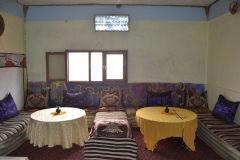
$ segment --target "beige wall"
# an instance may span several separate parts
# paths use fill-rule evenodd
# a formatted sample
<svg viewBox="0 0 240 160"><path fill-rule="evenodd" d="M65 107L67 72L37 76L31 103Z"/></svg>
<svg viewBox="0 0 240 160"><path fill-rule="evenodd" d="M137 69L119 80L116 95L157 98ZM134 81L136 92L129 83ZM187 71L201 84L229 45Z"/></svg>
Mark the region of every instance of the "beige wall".
<svg viewBox="0 0 240 160"><path fill-rule="evenodd" d="M240 33L240 14L232 15L228 13L214 19L209 22L209 28L208 61L208 74L207 79L209 99L209 104L211 109L214 107L217 100L219 94L222 94L231 100L235 100L239 101L240 99L240 39L239 41ZM237 115L238 123L240 123L240 108Z"/></svg>
<svg viewBox="0 0 240 160"><path fill-rule="evenodd" d="M24 25L24 21L22 18L3 12L0 11L0 13L3 17L5 22L5 30L3 34L0 38L0 52L3 53L15 53L24 54L25 52L25 48Z"/></svg>
<svg viewBox="0 0 240 160"><path fill-rule="evenodd" d="M46 81L45 54L46 51L63 51L66 49L80 50L78 49L96 49L113 50L128 49L128 76L129 82L182 82L205 83L207 48L207 22L175 21L131 21L130 28L130 32L94 32L94 26L93 21L67 21L37 22L30 22L26 22L26 28L27 60L29 81Z"/></svg>

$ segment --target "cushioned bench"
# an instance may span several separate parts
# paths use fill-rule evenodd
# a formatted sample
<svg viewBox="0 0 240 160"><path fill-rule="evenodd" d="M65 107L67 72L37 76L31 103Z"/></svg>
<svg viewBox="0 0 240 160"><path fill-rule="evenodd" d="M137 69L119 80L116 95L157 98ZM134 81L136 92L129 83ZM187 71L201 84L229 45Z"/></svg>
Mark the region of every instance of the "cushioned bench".
<svg viewBox="0 0 240 160"><path fill-rule="evenodd" d="M20 114L7 120L2 123L0 123L0 155L6 155L14 150L20 146L23 142L27 140L26 132L31 113L25 112L20 112Z"/></svg>
<svg viewBox="0 0 240 160"><path fill-rule="evenodd" d="M232 124L228 124L224 121L214 116L210 113L206 113L204 114L198 114L199 124L198 130L197 131L197 135L206 143L217 153L225 159L228 160L240 160L240 127L239 125L234 123Z"/></svg>

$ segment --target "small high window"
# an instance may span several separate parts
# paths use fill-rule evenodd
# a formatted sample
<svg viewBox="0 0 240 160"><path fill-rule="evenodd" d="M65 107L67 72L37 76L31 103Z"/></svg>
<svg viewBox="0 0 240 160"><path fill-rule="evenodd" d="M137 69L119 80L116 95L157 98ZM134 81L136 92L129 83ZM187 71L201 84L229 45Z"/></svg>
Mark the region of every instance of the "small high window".
<svg viewBox="0 0 240 160"><path fill-rule="evenodd" d="M129 16L127 15L96 15L95 18L95 31L129 31Z"/></svg>

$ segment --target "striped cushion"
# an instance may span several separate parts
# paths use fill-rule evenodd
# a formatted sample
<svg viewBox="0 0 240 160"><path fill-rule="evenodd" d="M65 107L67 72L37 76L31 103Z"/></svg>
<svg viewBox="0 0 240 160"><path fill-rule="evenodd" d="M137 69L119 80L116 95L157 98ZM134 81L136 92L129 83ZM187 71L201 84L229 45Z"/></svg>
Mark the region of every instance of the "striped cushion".
<svg viewBox="0 0 240 160"><path fill-rule="evenodd" d="M225 121L218 118L214 116L210 113L206 113L208 114L198 114L198 117L201 122L214 134L225 142L232 146L234 148L240 151L240 126L234 123L232 124L227 124Z"/></svg>
<svg viewBox="0 0 240 160"><path fill-rule="evenodd" d="M95 159L100 160L107 160L109 159L114 160L135 160L137 157L137 150L138 148L135 140L130 138L117 138L99 137L94 137L96 138L91 138L85 142L84 152L84 156L86 160L91 160Z"/></svg>
<svg viewBox="0 0 240 160"><path fill-rule="evenodd" d="M22 112L24 113L21 113L17 116L14 117L7 120L2 123L0 123L0 143L8 139L8 138L18 134L19 133L23 130L26 129L27 125L28 125L29 119L31 113L26 112Z"/></svg>

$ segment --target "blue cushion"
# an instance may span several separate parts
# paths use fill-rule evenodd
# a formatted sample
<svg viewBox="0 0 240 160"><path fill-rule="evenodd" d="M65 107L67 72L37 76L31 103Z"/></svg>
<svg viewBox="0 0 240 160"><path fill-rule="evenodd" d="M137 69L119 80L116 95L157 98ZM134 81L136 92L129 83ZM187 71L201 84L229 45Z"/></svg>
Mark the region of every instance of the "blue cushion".
<svg viewBox="0 0 240 160"><path fill-rule="evenodd" d="M240 102L233 102L226 99L223 95L219 95L219 97L214 109L212 113L214 115L226 121L226 123L231 124L229 123L233 123L234 119L239 103Z"/></svg>
<svg viewBox="0 0 240 160"><path fill-rule="evenodd" d="M3 122L3 121L15 116L19 114L19 112L13 99L10 93L5 97L5 98L0 101L0 123Z"/></svg>
<svg viewBox="0 0 240 160"><path fill-rule="evenodd" d="M71 107L84 108L86 107L87 103L87 98L86 100L87 96L86 98L87 91L83 91L75 93L72 93L64 91L63 97L64 95L63 102L63 106Z"/></svg>
<svg viewBox="0 0 240 160"><path fill-rule="evenodd" d="M148 90L147 95L147 106L172 106L171 99L171 91L159 93L149 92Z"/></svg>

